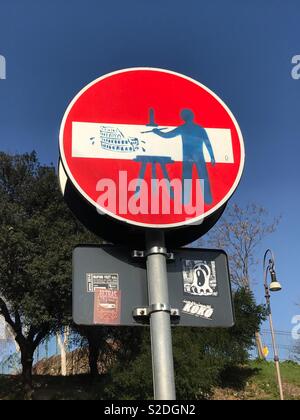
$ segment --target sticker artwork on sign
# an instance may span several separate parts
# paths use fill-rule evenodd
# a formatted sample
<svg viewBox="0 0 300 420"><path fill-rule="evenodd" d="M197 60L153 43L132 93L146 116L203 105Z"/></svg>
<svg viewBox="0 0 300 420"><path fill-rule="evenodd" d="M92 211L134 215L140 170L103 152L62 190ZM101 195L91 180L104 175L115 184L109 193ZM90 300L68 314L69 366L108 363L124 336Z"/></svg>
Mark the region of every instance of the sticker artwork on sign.
<svg viewBox="0 0 300 420"><path fill-rule="evenodd" d="M197 296L218 296L216 269L215 261L191 260L183 260L183 269L184 291L185 293Z"/></svg>
<svg viewBox="0 0 300 420"><path fill-rule="evenodd" d="M100 139L101 147L103 150L115 152L126 153L135 152L139 150L139 142L138 138L134 137L130 137L130 136L126 138L119 128L117 128L110 126L100 126ZM89 138L93 145L96 144L96 137Z"/></svg>
<svg viewBox="0 0 300 420"><path fill-rule="evenodd" d="M210 305L204 305L197 302L186 300L183 301L184 304L184 308L183 306L182 313L183 313L197 317L208 320L212 320L212 317L214 313L214 308Z"/></svg>
<svg viewBox="0 0 300 420"><path fill-rule="evenodd" d="M119 325L121 316L121 291L115 290L95 289L94 306L94 324L115 325Z"/></svg>
<svg viewBox="0 0 300 420"><path fill-rule="evenodd" d="M86 274L87 286L87 292L90 293L94 293L96 289L117 290L119 290L119 275L114 273L88 273Z"/></svg>

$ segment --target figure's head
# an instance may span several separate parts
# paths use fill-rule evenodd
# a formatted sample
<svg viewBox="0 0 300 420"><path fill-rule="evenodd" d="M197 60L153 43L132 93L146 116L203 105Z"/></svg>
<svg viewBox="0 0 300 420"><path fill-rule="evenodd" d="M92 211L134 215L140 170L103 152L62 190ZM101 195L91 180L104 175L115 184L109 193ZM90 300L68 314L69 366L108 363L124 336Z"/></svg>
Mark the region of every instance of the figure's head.
<svg viewBox="0 0 300 420"><path fill-rule="evenodd" d="M194 120L195 117L193 111L189 109L183 109L181 112L181 117L185 122L189 122Z"/></svg>

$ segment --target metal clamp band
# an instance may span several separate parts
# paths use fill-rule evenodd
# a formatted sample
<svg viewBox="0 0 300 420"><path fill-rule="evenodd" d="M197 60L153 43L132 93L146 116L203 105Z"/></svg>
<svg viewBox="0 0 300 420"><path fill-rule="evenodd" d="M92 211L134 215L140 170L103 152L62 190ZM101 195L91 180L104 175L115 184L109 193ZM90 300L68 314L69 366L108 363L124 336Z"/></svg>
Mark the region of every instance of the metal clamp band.
<svg viewBox="0 0 300 420"><path fill-rule="evenodd" d="M158 304L153 304L149 306L148 310L148 314L150 315L155 312L166 312L171 313L171 307L170 305L157 303Z"/></svg>
<svg viewBox="0 0 300 420"><path fill-rule="evenodd" d="M151 255L163 255L165 256L167 260L172 260L173 262L174 258L175 260L174 253L170 252L172 253L167 252L167 249L163 247L154 247L149 250L150 251L144 252L146 251L136 250L132 251L131 256L134 258L143 258L143 259L148 257Z"/></svg>
<svg viewBox="0 0 300 420"><path fill-rule="evenodd" d="M154 304L149 306L151 307L135 308L133 311L133 317L140 320L142 323L143 319L145 319L149 320L151 314L158 312L165 312L170 314L171 318L171 320L177 322L180 318L180 313L179 309L175 309L170 307L170 305L162 304Z"/></svg>
<svg viewBox="0 0 300 420"><path fill-rule="evenodd" d="M163 255L168 256L168 253L166 248L164 247L159 247L155 246L146 251L146 256L155 255Z"/></svg>

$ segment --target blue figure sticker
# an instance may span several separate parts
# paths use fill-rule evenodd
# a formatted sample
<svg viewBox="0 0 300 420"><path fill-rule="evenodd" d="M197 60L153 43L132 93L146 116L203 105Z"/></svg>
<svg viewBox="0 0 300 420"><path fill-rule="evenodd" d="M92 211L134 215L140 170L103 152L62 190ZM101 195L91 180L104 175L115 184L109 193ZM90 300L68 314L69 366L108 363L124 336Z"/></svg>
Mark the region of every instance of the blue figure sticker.
<svg viewBox="0 0 300 420"><path fill-rule="evenodd" d="M196 165L200 182L202 179L204 202L210 205L213 201L210 184L205 158L204 153L204 147L205 145L209 153L212 165L215 166L215 159L214 154L209 137L205 129L194 121L195 117L193 111L189 109L183 109L181 112L181 117L185 123L168 132L164 132L157 128L153 129L153 133L165 139L170 139L179 136L182 138L183 152L183 173L182 177L183 191L183 198L184 204L188 204L191 196L191 182L185 187L184 180L192 180L193 170L194 165Z"/></svg>

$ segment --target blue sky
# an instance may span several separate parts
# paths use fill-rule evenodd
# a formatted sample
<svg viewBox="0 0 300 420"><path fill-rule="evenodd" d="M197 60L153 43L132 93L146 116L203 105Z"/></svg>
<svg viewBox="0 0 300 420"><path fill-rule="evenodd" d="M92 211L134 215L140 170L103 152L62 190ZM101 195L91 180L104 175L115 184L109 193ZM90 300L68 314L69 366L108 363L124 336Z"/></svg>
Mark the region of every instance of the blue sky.
<svg viewBox="0 0 300 420"><path fill-rule="evenodd" d="M109 0L66 1L56 0L0 0L0 53L7 59L7 81L0 80L0 149L11 153L37 150L42 161L56 163L58 156L58 132L61 119L67 104L84 85L107 72L127 67L146 66L165 68L183 73L200 81L218 94L229 106L239 121L246 144L246 167L243 179L234 198L241 205L254 201L264 205L274 216L282 214L282 221L276 233L263 243L258 258L262 257L264 249L271 246L276 254L278 275L285 290L272 298L276 329L291 331L291 317L300 312L296 305L300 300L298 260L300 231L299 223L300 203L299 191L300 171L299 120L300 82L291 78L291 58L300 52L300 4L298 0L244 0L212 0L208 1L194 0ZM259 302L263 300L262 285L255 287ZM261 267L257 267L257 278L261 282Z"/></svg>

